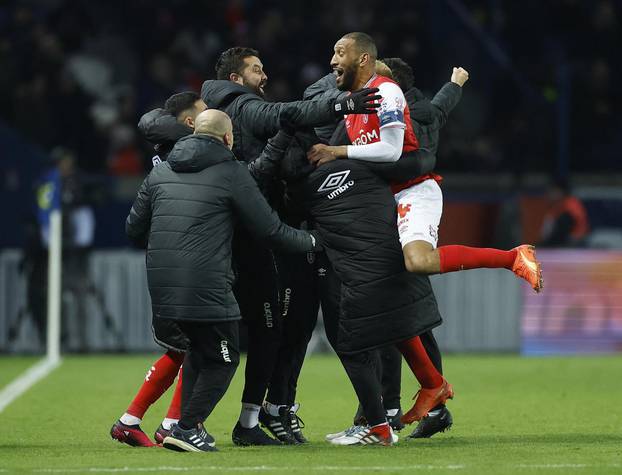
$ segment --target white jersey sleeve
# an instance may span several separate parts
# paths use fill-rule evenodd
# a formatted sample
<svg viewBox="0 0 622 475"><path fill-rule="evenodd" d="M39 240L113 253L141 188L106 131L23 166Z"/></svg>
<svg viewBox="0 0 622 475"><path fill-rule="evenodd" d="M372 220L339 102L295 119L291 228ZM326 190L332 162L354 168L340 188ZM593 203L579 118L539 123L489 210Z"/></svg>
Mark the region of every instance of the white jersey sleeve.
<svg viewBox="0 0 622 475"><path fill-rule="evenodd" d="M398 127L404 129L406 128L404 113L406 106L406 99L401 89L397 84L390 82L384 82L378 86L379 90L378 94L382 96L381 104L377 113L379 121L380 130L386 127Z"/></svg>

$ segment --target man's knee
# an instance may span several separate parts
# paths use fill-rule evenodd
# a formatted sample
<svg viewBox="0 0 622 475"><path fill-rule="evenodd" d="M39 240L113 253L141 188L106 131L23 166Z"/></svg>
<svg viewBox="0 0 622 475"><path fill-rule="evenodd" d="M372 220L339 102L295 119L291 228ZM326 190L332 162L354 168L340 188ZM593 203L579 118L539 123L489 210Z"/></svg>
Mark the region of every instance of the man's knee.
<svg viewBox="0 0 622 475"><path fill-rule="evenodd" d="M416 241L409 243L403 248L404 260L406 268L409 272L418 273L429 273L436 272L435 265L435 258L434 249L431 244L423 241Z"/></svg>

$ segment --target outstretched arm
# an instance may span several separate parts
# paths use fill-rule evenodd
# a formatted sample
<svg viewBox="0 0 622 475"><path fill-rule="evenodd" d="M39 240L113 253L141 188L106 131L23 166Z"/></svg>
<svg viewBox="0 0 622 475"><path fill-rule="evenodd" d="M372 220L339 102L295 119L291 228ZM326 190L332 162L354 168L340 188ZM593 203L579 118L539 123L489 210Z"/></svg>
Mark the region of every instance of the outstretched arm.
<svg viewBox="0 0 622 475"><path fill-rule="evenodd" d="M269 205L259 190L256 183L242 164L234 171L232 183L232 198L233 206L243 225L257 238L273 246L288 252L305 252L315 250L315 238L307 232L295 229L281 222L277 214Z"/></svg>

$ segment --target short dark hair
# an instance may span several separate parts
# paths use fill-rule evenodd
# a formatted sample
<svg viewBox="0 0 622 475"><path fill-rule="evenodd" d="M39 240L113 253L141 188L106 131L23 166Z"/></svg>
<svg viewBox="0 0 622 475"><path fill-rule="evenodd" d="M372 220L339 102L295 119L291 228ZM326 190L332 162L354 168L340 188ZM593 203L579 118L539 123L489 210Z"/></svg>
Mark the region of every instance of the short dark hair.
<svg viewBox="0 0 622 475"><path fill-rule="evenodd" d="M167 99L164 106L166 110L177 118L182 112L193 107L194 107L195 102L199 100L200 96L196 92L192 91L187 91L183 92L174 94Z"/></svg>
<svg viewBox="0 0 622 475"><path fill-rule="evenodd" d="M369 53L372 60L377 59L378 53L377 48L375 42L371 36L363 32L352 32L343 36L343 38L352 39L360 53Z"/></svg>
<svg viewBox="0 0 622 475"><path fill-rule="evenodd" d="M414 84L414 74L412 69L405 61L400 58L385 58L381 60L391 69L395 82L397 82L400 87L404 92L412 88Z"/></svg>
<svg viewBox="0 0 622 475"><path fill-rule="evenodd" d="M259 53L257 50L246 47L233 47L222 52L216 63L215 67L217 79L222 80L229 80L230 74L235 73L240 75L244 67L244 59L253 56L259 57Z"/></svg>

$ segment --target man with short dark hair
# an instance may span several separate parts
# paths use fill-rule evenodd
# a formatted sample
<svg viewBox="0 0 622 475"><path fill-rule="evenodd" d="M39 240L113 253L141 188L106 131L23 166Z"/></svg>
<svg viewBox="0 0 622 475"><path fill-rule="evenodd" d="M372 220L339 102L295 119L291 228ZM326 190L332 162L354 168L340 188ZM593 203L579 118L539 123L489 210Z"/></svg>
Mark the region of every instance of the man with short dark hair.
<svg viewBox="0 0 622 475"><path fill-rule="evenodd" d="M249 342L240 418L232 433L232 440L239 445L271 445L282 442L292 444L306 441L299 428L294 406L286 401L264 401L268 387L281 388L295 384L298 375L275 371L277 357L282 344L283 326L286 318L295 322L294 308L310 312L314 309L309 305L298 305L310 290L296 282L304 282L314 270L306 255L290 256L277 254L249 239L244 232L239 232L234 240L234 256L238 273L236 295L240 303L243 318L249 329ZM228 113L232 120L235 139L233 151L240 160L250 162L258 157L269 139L283 127L300 128L319 126L333 122L347 113L357 114L373 112L378 105L368 106L379 98L373 89L358 90L347 97L333 97L315 101L298 101L286 103L271 103L264 99L267 77L257 51L251 48L236 47L223 51L215 67L218 79L205 81L200 95L208 106ZM272 180L263 190L272 206L281 212L284 220L295 225L300 224L283 213L283 186L278 180ZM259 426L260 416L262 422L280 442L269 437ZM286 389L271 392L285 399Z"/></svg>
<svg viewBox="0 0 622 475"><path fill-rule="evenodd" d="M165 418L155 432L154 437L157 443L161 443L170 432L172 425L178 422L181 412L182 371L180 370L188 344L188 340L175 321L152 318L152 329L154 340L166 350L165 354L151 365L139 390L127 410L111 428L110 433L112 438L132 446L153 446L154 444L142 430L140 424L149 407L159 399L174 382L175 377L179 374L177 385ZM175 94L168 98L163 109L155 109L143 115L139 121L138 128L145 138L152 143L158 154L152 159L155 166L165 160L176 142L181 138L193 133L195 117L207 108L196 92L188 91Z"/></svg>

